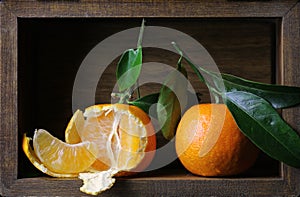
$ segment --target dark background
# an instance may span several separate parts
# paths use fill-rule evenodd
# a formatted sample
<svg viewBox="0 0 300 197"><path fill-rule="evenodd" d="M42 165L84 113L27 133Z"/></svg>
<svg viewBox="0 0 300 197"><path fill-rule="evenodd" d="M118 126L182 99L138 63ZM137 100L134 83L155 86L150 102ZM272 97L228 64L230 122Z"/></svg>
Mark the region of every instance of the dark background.
<svg viewBox="0 0 300 197"><path fill-rule="evenodd" d="M72 115L72 88L78 68L85 57L94 46L106 38L113 34L126 29L140 26L142 20L138 18L87 18L56 18L20 18L18 22L18 115L19 140L25 132L32 137L34 129L39 128L45 129L58 138L64 139L64 130ZM217 64L221 72L229 73L252 80L269 83L275 83L279 80L277 74L277 34L279 30L277 19L267 18L249 19L245 18L235 19L228 18L224 19L215 18L211 19L165 18L148 18L146 24L150 26L161 26L173 28L190 35L205 47ZM116 81L115 72L117 58L109 65L100 79L95 97L95 103L110 103L110 94ZM256 165L242 176L247 177L279 176L279 162L273 160L262 153ZM154 61L176 66L178 55L159 49L143 49L144 62ZM29 177L42 175L29 163L19 146L19 177ZM210 102L209 93L203 84L201 84L194 73L187 67L190 81L196 91L202 94L201 102ZM179 174L187 174L180 162L176 161L163 169L165 174L175 170ZM151 84L141 87L143 96L149 93L158 92L160 84ZM158 132L158 144L162 147L165 142ZM156 171L151 175L156 177Z"/></svg>

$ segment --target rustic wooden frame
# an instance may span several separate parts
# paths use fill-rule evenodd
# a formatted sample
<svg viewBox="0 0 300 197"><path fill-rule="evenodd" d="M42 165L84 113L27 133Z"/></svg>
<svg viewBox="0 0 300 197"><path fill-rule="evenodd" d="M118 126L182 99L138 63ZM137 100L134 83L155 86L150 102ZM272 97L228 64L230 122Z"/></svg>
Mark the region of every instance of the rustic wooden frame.
<svg viewBox="0 0 300 197"><path fill-rule="evenodd" d="M296 0L252 1L224 0L208 1L189 1L185 0L169 1L157 0L149 2L138 0L120 0L112 2L106 0L102 1L90 0L71 1L7 0L1 0L0 5L0 25L1 29L0 44L0 130L0 196L28 196L41 195L64 196L80 196L84 194L78 191L82 181L75 179L59 179L42 177L18 179L17 175L18 155L18 118L17 57L18 53L17 40L18 18L43 17L273 17L281 19L281 27L278 60L281 71L281 84L300 86L300 3ZM245 195L258 196L262 195L289 196L298 196L300 192L300 170L281 164L281 176L272 178L205 178L189 176L173 177L160 177L142 178L120 179L111 190L103 194L103 196L114 195L155 196L184 196L191 195L218 196ZM300 107L284 110L283 115L286 121L299 132L300 128Z"/></svg>

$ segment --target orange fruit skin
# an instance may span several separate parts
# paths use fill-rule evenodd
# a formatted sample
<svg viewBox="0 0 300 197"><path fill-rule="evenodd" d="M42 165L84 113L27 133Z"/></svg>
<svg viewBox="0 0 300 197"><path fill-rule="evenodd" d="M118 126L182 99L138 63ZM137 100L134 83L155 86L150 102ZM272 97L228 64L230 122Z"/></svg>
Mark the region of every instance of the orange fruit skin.
<svg viewBox="0 0 300 197"><path fill-rule="evenodd" d="M156 139L155 130L148 115L142 110L136 106L124 104L98 104L90 107L96 108L95 107L100 109L114 105L117 109L124 110L129 110L129 111L132 115L136 117L145 125L147 134L147 142L148 142L145 149L145 156L137 166L129 171L122 171L116 174L115 176L117 177L134 175L146 169L154 158L156 149ZM93 169L101 171L110 169L109 168L109 166L108 166L99 160L96 160L92 166Z"/></svg>
<svg viewBox="0 0 300 197"><path fill-rule="evenodd" d="M239 129L232 115L225 104L200 104L192 107L184 114L178 126L175 141L176 151L181 162L187 170L194 174L204 176L226 176L235 175L243 172L252 166L256 161L259 151L242 133ZM208 145L212 147L206 150ZM212 144L209 143L213 140Z"/></svg>

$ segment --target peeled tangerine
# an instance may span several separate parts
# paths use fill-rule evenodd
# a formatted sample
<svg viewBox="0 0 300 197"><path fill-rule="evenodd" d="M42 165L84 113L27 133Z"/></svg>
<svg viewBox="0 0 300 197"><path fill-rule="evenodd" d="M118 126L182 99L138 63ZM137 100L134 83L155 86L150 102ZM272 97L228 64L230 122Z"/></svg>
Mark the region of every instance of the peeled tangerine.
<svg viewBox="0 0 300 197"><path fill-rule="evenodd" d="M75 113L69 123L65 132L66 143L54 137L44 130L37 130L34 135L33 140L34 151L29 144L30 138L24 136L23 143L23 150L33 165L43 172L51 176L58 177L78 177L83 180L84 185L79 189L83 192L95 195L110 188L114 184L115 180L112 176L121 176L134 174L145 169L150 163L154 157L156 146L156 139L154 129L147 114L137 107L123 104L103 104L89 107L83 112L79 110Z"/></svg>

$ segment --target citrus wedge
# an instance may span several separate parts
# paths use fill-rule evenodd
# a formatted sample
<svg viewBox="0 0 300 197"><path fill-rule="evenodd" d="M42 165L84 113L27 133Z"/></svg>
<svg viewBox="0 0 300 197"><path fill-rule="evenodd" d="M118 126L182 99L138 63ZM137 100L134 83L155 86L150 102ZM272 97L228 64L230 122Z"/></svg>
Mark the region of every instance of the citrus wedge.
<svg viewBox="0 0 300 197"><path fill-rule="evenodd" d="M54 172L45 167L40 160L39 160L34 151L31 147L30 144L31 138L27 137L25 133L24 135L22 145L23 150L25 154L32 164L38 169L42 172L50 176L55 177L63 178L72 177L76 177L79 175L77 174L72 174L62 173L64 174Z"/></svg>
<svg viewBox="0 0 300 197"><path fill-rule="evenodd" d="M66 143L72 144L76 144L81 142L81 139L79 135L78 134L78 130L82 130L84 127L84 118L82 114L82 111L78 110L73 114L73 115L70 121L69 122L65 132L65 139Z"/></svg>
<svg viewBox="0 0 300 197"><path fill-rule="evenodd" d="M61 174L74 174L82 172L86 170L94 163L96 159L94 155L98 154L97 153L97 149L92 143L88 142L84 142L76 144L68 144L54 137L48 132L42 129L38 129L40 130L36 130L33 139L33 143L34 151L37 157L46 168L53 172Z"/></svg>

